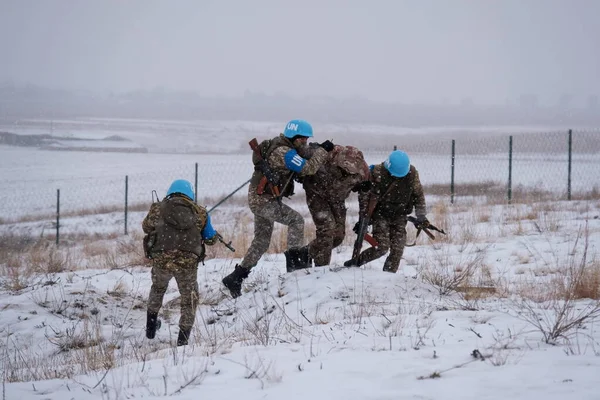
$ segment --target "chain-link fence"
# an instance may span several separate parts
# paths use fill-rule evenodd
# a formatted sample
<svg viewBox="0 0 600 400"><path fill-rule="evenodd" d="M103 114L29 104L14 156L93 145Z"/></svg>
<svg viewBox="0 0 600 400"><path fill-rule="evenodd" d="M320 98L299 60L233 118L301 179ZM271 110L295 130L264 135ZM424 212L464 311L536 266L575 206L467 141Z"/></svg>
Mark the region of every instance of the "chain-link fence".
<svg viewBox="0 0 600 400"><path fill-rule="evenodd" d="M405 150L418 170L427 195L447 196L450 202L457 202L464 196L489 196L495 193L508 202L531 201L531 193L551 195L555 199L569 199L598 194L600 190L600 131L563 131L546 133L498 134L462 134L455 137L398 136L398 141L385 148L362 148L368 163L375 164L384 161L394 147ZM237 189L230 202L244 206L247 190L244 186L253 171L250 154L199 155L127 154L96 155L92 153L78 153L76 157L69 155L70 165L66 170L48 169L41 160L39 167L34 166L26 179L12 178L8 169L0 203L0 216L4 223L52 218L59 213L60 217L124 210L124 230L127 231L127 211L146 211L155 189L161 199L174 179L188 179L194 184L199 202L210 208Z"/></svg>
<svg viewBox="0 0 600 400"><path fill-rule="evenodd" d="M430 139L425 136L419 138L409 137L406 141L398 140L397 147L408 152L412 163L418 169L422 183L429 189L427 193L448 196L451 203L464 196L499 196L508 202L518 202L539 199L570 199L598 195L600 191L600 131L568 131L557 132L508 134L471 134L457 135L457 140L451 137ZM389 153L389 148L365 152L368 162L375 163L383 161Z"/></svg>

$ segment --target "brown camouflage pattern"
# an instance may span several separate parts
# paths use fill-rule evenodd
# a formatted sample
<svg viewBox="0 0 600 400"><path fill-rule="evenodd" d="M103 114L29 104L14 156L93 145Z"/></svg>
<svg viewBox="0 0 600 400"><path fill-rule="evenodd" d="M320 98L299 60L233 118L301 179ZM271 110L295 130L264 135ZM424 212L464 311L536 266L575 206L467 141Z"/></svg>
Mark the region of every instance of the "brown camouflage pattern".
<svg viewBox="0 0 600 400"><path fill-rule="evenodd" d="M307 159L302 171L296 174L299 177L307 176L315 174L326 159L328 154L324 149L320 148L310 153L310 157L306 157L303 150L306 146L295 145L281 133L278 137L274 138L279 146L275 147L268 156L267 161L271 170L280 177L283 186L288 180L290 185L294 185L294 181L289 179L292 173L285 165L285 154L292 149L296 149L301 156ZM268 191L260 195L256 192L259 180L254 178L256 174L262 176L259 171L255 171L248 190L248 201L251 210L259 208L264 204L274 200L274 196Z"/></svg>
<svg viewBox="0 0 600 400"><path fill-rule="evenodd" d="M240 265L242 268L252 269L269 247L275 222L288 226L287 243L288 248L304 246L304 220L302 215L285 204L279 203L271 193L266 192L261 195L257 194L257 180L253 179L248 190L248 201L249 207L254 216L254 238ZM285 165L285 155L290 149L295 148L307 161L301 171L295 175L302 177L315 174L327 157L327 152L321 148L317 149L308 157L304 157L303 149L306 145L295 145L281 133L276 139L279 146L273 149L267 160L270 168L284 178L281 182L286 182L292 173ZM290 180L289 184L294 186L294 181Z"/></svg>
<svg viewBox="0 0 600 400"><path fill-rule="evenodd" d="M158 313L162 305L164 295L168 287L171 278L175 278L180 295L180 311L179 330L189 329L193 328L198 301L198 286L197 281L198 257L191 253L186 253L175 251L156 254L153 259L153 267L151 271L152 284L148 301L148 311Z"/></svg>
<svg viewBox="0 0 600 400"><path fill-rule="evenodd" d="M332 250L341 245L345 237L345 230L347 209L344 200L336 200L324 198L315 194L314 196L307 196L307 204L317 231L315 237L309 244L309 255L313 259L315 266L322 266L329 265L331 258Z"/></svg>
<svg viewBox="0 0 600 400"><path fill-rule="evenodd" d="M406 225L407 221L406 216L402 216L396 219L390 220L381 217L373 219L372 234L375 239L378 243L378 247L370 247L360 253L358 265L362 265L377 259L386 254L389 250L390 252L384 263L383 270L390 272L397 272L401 261L406 243Z"/></svg>
<svg viewBox="0 0 600 400"><path fill-rule="evenodd" d="M153 231L156 227L158 223L160 216L160 202L156 202L151 205L150 210L144 219L142 223L142 228L144 233L149 233ZM198 216L198 221L197 219L196 225L201 232L206 223L208 214L206 208L191 201L186 199L194 208ZM207 245L214 245L218 240L216 236L210 239L204 239L203 242Z"/></svg>
<svg viewBox="0 0 600 400"><path fill-rule="evenodd" d="M353 146L344 146L336 145L333 151L329 153L325 161L316 173L303 179L303 187L306 192L307 196L319 195L324 198L339 201L345 201L356 184L369 179L370 175L368 166L364 159L362 152Z"/></svg>
<svg viewBox="0 0 600 400"><path fill-rule="evenodd" d="M345 202L353 187L359 183L369 178L369 170L362 153L357 148L350 146L342 146L336 145L333 151L329 153L327 160L321 167L315 175L304 178L303 185L306 194L307 204L316 228L316 238L309 243L309 254L314 261L316 267L330 264L332 250L340 245L344 241L347 209Z"/></svg>
<svg viewBox="0 0 600 400"><path fill-rule="evenodd" d="M374 215L378 215L387 218L394 218L404 215L409 215L414 211L417 216L426 215L426 207L425 198L419 176L418 172L414 166L410 165L410 170L407 176L401 178L393 177L381 163L373 167L370 178L373 184L371 192L376 196L378 200ZM358 195L361 213L365 211L368 201L368 193L362 193Z"/></svg>
<svg viewBox="0 0 600 400"><path fill-rule="evenodd" d="M254 216L254 237L250 246L240 264L242 268L250 269L254 267L269 247L275 222L282 224L287 226L287 248L300 247L304 244L304 219L300 213L285 204L279 204L273 200L257 206L250 206Z"/></svg>
<svg viewBox="0 0 600 400"><path fill-rule="evenodd" d="M194 253L178 250L172 250L164 252L153 253L151 274L152 284L148 300L148 311L158 313L162 305L163 298L171 278L175 278L181 298L181 314L179 322L180 330L190 328L194 325L198 296L197 273L200 258ZM145 233L151 233L156 227L160 218L160 202L153 203L142 223L142 228ZM198 217L196 225L201 232L207 220L207 213L206 208L189 201L193 205ZM208 245L213 245L219 240L215 237L202 241Z"/></svg>
<svg viewBox="0 0 600 400"><path fill-rule="evenodd" d="M418 172L411 164L409 174L402 178L392 177L382 163L374 166L371 175L371 181L373 185L371 192L365 193L359 193L359 200L361 216L365 211L370 194L377 196L378 202L371 218L373 229L373 236L378 243L378 248L370 247L362 252L359 257L358 264L362 265L377 259L390 252L384 263L383 270L396 273L399 267L406 243L406 230L407 216L414 211L417 216L426 216L426 202Z"/></svg>

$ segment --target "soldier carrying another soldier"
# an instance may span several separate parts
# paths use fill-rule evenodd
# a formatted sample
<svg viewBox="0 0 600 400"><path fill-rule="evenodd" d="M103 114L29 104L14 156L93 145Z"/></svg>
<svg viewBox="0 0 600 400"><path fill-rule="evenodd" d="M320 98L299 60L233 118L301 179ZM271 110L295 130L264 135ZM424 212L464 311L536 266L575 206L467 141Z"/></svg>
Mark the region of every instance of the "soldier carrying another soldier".
<svg viewBox="0 0 600 400"><path fill-rule="evenodd" d="M334 144L328 140L322 143L309 159L302 156L306 150L308 137L313 137L313 127L305 120L292 120L287 124L283 133L272 139L263 141L259 146L254 145L253 162L255 167L248 190L248 201L250 209L254 216L254 238L241 263L236 265L233 272L223 278L222 282L229 290L233 298L240 296L242 281L248 277L249 273L269 247L275 222L288 226L286 259L292 257L297 264L306 258L299 252L304 243L304 219L300 213L282 203L281 198L291 196L294 191L294 176L305 176L314 174L324 161L329 151L333 150Z"/></svg>
<svg viewBox="0 0 600 400"><path fill-rule="evenodd" d="M205 258L205 244L212 245L216 243L219 236L213 227L206 209L194 202L194 193L191 183L185 180L174 180L170 186L163 201L153 203L142 224L143 230L150 238L149 248L145 249L152 260L152 284L148 300L146 334L147 338L153 339L159 326L158 315L170 279L174 277L179 288L181 313L177 346L187 345L194 322L198 300L197 265Z"/></svg>

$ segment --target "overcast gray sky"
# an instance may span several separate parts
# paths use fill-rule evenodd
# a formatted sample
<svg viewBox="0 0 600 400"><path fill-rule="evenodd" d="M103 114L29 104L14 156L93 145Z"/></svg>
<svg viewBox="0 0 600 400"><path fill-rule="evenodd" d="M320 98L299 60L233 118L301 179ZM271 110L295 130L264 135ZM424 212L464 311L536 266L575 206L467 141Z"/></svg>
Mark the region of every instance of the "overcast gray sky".
<svg viewBox="0 0 600 400"><path fill-rule="evenodd" d="M395 0L188 0L164 1L0 0L0 82L28 82L59 88L118 92L162 86L169 89L193 90L203 95L241 96L245 90L262 91L268 94L280 91L293 95L363 96L372 100L439 103L444 98L454 102L469 96L479 103L502 103L523 93L535 93L544 101L555 102L562 92L582 96L600 93L600 0L415 0L411 1Z"/></svg>

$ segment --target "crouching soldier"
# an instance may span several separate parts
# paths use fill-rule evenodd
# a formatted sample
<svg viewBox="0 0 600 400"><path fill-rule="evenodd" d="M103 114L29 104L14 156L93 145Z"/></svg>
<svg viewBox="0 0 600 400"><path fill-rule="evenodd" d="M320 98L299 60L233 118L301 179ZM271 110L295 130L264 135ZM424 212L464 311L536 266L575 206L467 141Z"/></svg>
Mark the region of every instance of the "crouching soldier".
<svg viewBox="0 0 600 400"><path fill-rule="evenodd" d="M395 150L389 156L385 162L371 167L371 176L372 189L368 192L359 193L360 215L365 216L370 196L376 196L377 203L370 218L373 228L373 237L378 243L378 247L371 247L360 253L357 260L349 260L344 263L345 266L362 265L379 258L389 252L383 267L383 271L397 273L406 243L406 232L407 216L415 211L417 222L417 227L427 227L429 223L426 217L426 203L418 172L410 162L408 155L403 151ZM359 229L356 225L355 231Z"/></svg>
<svg viewBox="0 0 600 400"><path fill-rule="evenodd" d="M255 167L248 190L248 201L249 207L254 216L254 238L241 263L235 266L234 271L223 278L222 282L234 298L241 296L241 284L269 247L275 222L288 226L286 258L290 252L296 255L304 244L304 219L300 213L282 202L280 198L294 195L294 176L305 176L314 174L324 161L328 152L334 148L333 142L325 141L311 155L309 159L302 156L309 137L313 137L313 127L305 120L292 120L287 124L283 133L272 139L263 141L254 152L252 160Z"/></svg>
<svg viewBox="0 0 600 400"><path fill-rule="evenodd" d="M148 300L146 334L146 338L153 339L157 329L159 311L170 280L174 277L179 288L181 314L179 322L178 346L187 345L194 322L198 299L197 269L199 263L205 258L205 244L212 245L216 243L218 236L212 225L206 209L194 203L194 193L191 182L184 180L174 180L170 186L164 199L152 205L142 224L143 230L150 238L151 246L145 250L152 260L152 284Z"/></svg>
<svg viewBox="0 0 600 400"><path fill-rule="evenodd" d="M333 151L329 153L326 161L321 167L316 174L303 178L303 187L306 193L307 204L316 228L316 238L309 243L306 250L302 249L301 254L308 253L310 259L314 261L315 266L324 266L330 264L332 250L342 244L345 237L346 217L346 209L345 201L352 191L368 191L372 185L369 179L369 168L360 150L352 146L344 146L336 145Z"/></svg>

